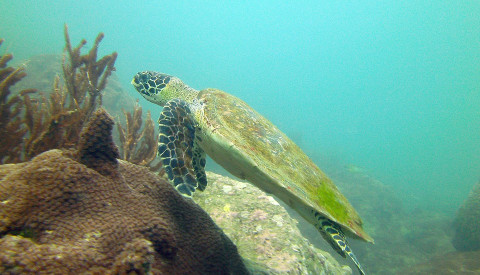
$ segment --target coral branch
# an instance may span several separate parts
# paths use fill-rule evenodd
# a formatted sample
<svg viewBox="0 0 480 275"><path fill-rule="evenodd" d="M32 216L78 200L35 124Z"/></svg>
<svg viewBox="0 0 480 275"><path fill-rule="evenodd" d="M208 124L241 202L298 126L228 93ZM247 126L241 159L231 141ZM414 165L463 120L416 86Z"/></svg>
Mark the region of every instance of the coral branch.
<svg viewBox="0 0 480 275"><path fill-rule="evenodd" d="M108 78L115 69L114 64L117 56L115 52L102 58L97 62L97 50L104 35L100 33L95 41L94 45L87 55L81 55L81 49L86 43L85 39L81 40L77 47L72 48L66 24L64 30L66 46L62 66L65 85L62 85L60 78L55 79L53 89L48 98L42 96L37 99L30 98L28 94L24 95L25 111L25 122L30 134L25 143L26 158L29 159L42 152L56 148L70 148L76 146L81 131L95 110L101 103L101 92L105 87Z"/></svg>
<svg viewBox="0 0 480 275"><path fill-rule="evenodd" d="M101 104L101 91L105 88L108 78L115 69L114 65L117 57L116 51L106 56L97 61L97 53L99 45L105 35L102 33L98 34L93 46L87 55L81 55L81 48L85 45L86 41L82 40L78 46L72 49L68 32L68 28L65 24L64 32L66 44L65 48L68 55L69 64L68 65L64 56L63 67L64 75L67 88L71 97L71 103L81 105L86 98L89 101L84 105L86 117L84 121L87 121L90 116L95 109L97 105Z"/></svg>
<svg viewBox="0 0 480 275"><path fill-rule="evenodd" d="M127 124L124 129L120 123L117 123L117 128L119 135L121 150L121 158L133 163L151 167L157 170L160 169L160 166L151 166L156 156L156 147L157 143L154 131L154 123L149 112L147 112L147 118L143 130L141 130L143 121L142 120L142 109L137 101L132 114L123 110Z"/></svg>
<svg viewBox="0 0 480 275"><path fill-rule="evenodd" d="M22 98L18 95L11 95L10 88L23 78L27 75L26 74L23 67L15 68L11 67L7 67L7 63L14 57L10 54L5 54L0 57L0 141L0 163L10 163L21 162L23 154L22 149L23 140L27 133L27 129L24 125L22 117L21 117L24 105ZM37 90L31 89L20 91L20 94L26 94L33 93ZM0 47L4 40L0 38Z"/></svg>

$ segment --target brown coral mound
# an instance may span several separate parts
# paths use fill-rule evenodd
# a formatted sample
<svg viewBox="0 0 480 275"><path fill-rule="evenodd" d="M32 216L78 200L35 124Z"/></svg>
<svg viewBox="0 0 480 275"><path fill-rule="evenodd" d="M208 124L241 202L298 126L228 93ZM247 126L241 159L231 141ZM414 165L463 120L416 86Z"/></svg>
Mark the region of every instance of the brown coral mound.
<svg viewBox="0 0 480 275"><path fill-rule="evenodd" d="M203 210L190 200L181 196L174 188L144 167L117 160L118 153L110 138L113 120L101 109L94 113L88 127L82 132L77 152L56 150L47 151L25 163L0 166L0 255L0 274L37 273L75 274L80 273L109 274L147 274L241 274L247 272L234 246Z"/></svg>
<svg viewBox="0 0 480 275"><path fill-rule="evenodd" d="M80 134L80 141L78 145L77 153L79 161L88 167L93 169L103 175L107 174L111 172L116 172L115 168L117 168L117 158L119 158L119 153L118 149L114 143L111 134L113 128L114 122L108 113L102 109L100 109L94 114L94 118L90 120L84 131Z"/></svg>

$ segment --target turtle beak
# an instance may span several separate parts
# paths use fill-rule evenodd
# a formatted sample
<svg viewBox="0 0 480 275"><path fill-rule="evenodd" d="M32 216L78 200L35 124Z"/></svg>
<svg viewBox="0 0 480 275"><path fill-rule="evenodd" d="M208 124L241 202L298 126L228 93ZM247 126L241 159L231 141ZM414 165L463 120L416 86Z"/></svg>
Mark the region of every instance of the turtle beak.
<svg viewBox="0 0 480 275"><path fill-rule="evenodd" d="M131 84L135 87L141 86L140 85L138 78L138 75L137 75L132 79Z"/></svg>

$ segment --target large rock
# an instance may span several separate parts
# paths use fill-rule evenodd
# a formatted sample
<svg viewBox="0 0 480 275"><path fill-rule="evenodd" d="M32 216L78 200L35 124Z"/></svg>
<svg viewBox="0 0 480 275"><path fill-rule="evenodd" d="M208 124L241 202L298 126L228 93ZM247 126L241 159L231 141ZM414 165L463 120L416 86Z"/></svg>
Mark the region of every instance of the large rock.
<svg viewBox="0 0 480 275"><path fill-rule="evenodd" d="M285 209L276 202L274 198L248 183L241 182L209 172L207 171L208 185L205 191L195 193L194 198L197 203L208 212L217 224L236 245L242 257L249 262L253 262L262 267L265 273L272 274L351 274L351 269L346 266L341 266L334 260L330 254L313 247L301 234L297 227L297 221L291 218Z"/></svg>
<svg viewBox="0 0 480 275"><path fill-rule="evenodd" d="M457 250L462 251L471 251L480 250L480 183L477 183L472 190L464 204L460 208L457 214L456 218L454 222L455 234L453 240L453 244Z"/></svg>
<svg viewBox="0 0 480 275"><path fill-rule="evenodd" d="M470 274L472 275L480 273L480 251L466 252L459 252L455 251L449 253L436 256L424 263L418 264L414 266L404 268L404 269L396 274L402 275L423 275L427 274L442 275L456 275L461 274L465 275Z"/></svg>
<svg viewBox="0 0 480 275"><path fill-rule="evenodd" d="M183 197L168 183L144 167L117 160L118 152L111 138L113 120L102 108L97 111L82 134L77 151L50 150L23 164L0 165L0 274L178 274L243 274L248 273L235 246L204 211L191 200Z"/></svg>

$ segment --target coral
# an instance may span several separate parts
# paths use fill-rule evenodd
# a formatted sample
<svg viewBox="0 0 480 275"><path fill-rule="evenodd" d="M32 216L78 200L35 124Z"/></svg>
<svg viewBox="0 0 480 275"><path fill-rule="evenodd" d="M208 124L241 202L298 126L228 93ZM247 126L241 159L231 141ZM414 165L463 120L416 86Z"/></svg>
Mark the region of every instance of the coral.
<svg viewBox="0 0 480 275"><path fill-rule="evenodd" d="M149 112L147 112L147 117L143 128L140 132L142 125L142 109L137 101L136 105L134 107L133 114L124 110L123 110L125 117L126 125L125 129L119 122L117 125L119 136L121 152L121 158L132 163L151 167L153 171L158 171L161 167L161 162L159 162L155 165L153 165L156 155L156 150L157 142L154 131L154 123Z"/></svg>
<svg viewBox="0 0 480 275"><path fill-rule="evenodd" d="M53 90L50 94L48 99L44 96L34 100L25 95L26 117L26 124L30 134L25 146L27 159L47 150L57 148L66 148L74 146L77 142L84 124L101 102L101 91L105 88L108 78L114 70L114 64L117 56L116 52L106 56L97 61L97 52L99 44L104 36L102 32L98 35L92 48L88 54L81 55L81 48L87 43L84 38L77 47L72 48L66 24L64 30L66 44L65 50L68 54L68 60L64 54L62 65L64 86L59 78L55 78Z"/></svg>
<svg viewBox="0 0 480 275"><path fill-rule="evenodd" d="M26 140L26 150L29 156L34 156L40 152L45 150L44 147L49 144L51 148L66 148L74 146L79 137L72 137L70 141L62 137L66 131L77 132L78 122L81 116L70 107L67 99L69 95L65 85L62 85L62 79L57 76L63 74L62 67L62 55L39 55L31 57L25 70L27 76L15 86L14 91L26 87L34 87L40 91L51 91L46 98L41 92L38 98L25 97L28 112L26 121L32 137ZM142 120L142 109L120 84L116 75L112 73L108 80L102 99L102 105L114 117L124 117L126 118L117 124L118 130L114 132L114 139L120 146L120 158L136 164L149 166L153 172L161 169L161 162L155 161L156 136L154 132L155 125L148 112L145 120ZM49 116L60 116L70 114L71 120L64 120L62 127L50 127L50 131L43 129L45 122L50 120ZM125 111L125 109L133 109L132 113ZM51 121L61 121L56 118ZM74 129L68 129L71 124ZM66 136L73 136L73 134L66 134ZM49 112L43 112L46 108ZM48 136L56 138L45 138ZM123 140L127 141L124 145Z"/></svg>
<svg viewBox="0 0 480 275"><path fill-rule="evenodd" d="M24 67L20 67L16 69L12 67L7 67L7 63L14 57L10 54L4 54L0 56L0 140L0 163L13 163L21 161L22 155L22 143L24 138L27 133L27 129L23 125L23 120L21 114L23 107L22 98L18 95L11 96L10 88L27 75L24 71ZM20 92L20 94L25 95L36 91L32 89L27 89ZM0 47L4 40L0 38Z"/></svg>
<svg viewBox="0 0 480 275"><path fill-rule="evenodd" d="M116 52L106 56L97 61L97 52L99 44L104 37L104 33L99 33L91 50L85 55L80 54L82 47L86 44L86 40L84 38L77 47L72 48L68 32L67 24L65 25L64 30L66 45L65 49L69 56L70 63L63 62L63 70L67 88L72 96L71 100L80 105L86 98L87 100L86 106L91 113L95 108L97 96L101 103L101 91L106 87L107 79L115 69L114 66L117 56ZM89 98L86 97L86 91L88 92Z"/></svg>
<svg viewBox="0 0 480 275"><path fill-rule="evenodd" d="M64 63L65 56L61 54L50 54L46 55L34 55L28 59L28 63L24 70L28 74L12 88L13 93L18 93L20 90L28 88L34 88L40 91L49 92L45 94L48 96L54 86L58 76L60 76L60 84L64 85L63 68L62 64ZM122 85L114 70L109 77L105 88L102 92L102 106L109 111L110 115L117 117L123 116L122 108L128 110L132 110L135 104L135 100ZM66 87L62 88L66 91Z"/></svg>
<svg viewBox="0 0 480 275"><path fill-rule="evenodd" d="M43 55L33 57L29 62L29 66L18 69L8 68L8 73L12 72L16 75L10 79L9 87L23 78L27 70L29 75L19 83L19 87L35 87L42 91L50 91L46 94L41 91L32 96L32 89L16 92L22 96L16 96L8 106L5 102L2 106L4 110L13 110L13 115L4 112L4 122L10 122L9 127L2 127L5 141L10 138L11 142L5 142L0 145L3 155L9 154L2 163L28 160L46 150L57 148L71 148L76 146L81 130L91 114L98 106L103 104L102 90L107 90L105 107L110 107L116 116L121 114L114 111L121 108L126 119L126 127L118 126L118 134L121 145L121 158L136 164L149 166L154 171L161 171L161 163L155 160L156 137L154 131L154 123L148 113L142 130L142 110L138 103L134 106L134 100L124 91L115 77L113 82L107 81L114 71L114 64L117 56L115 52L96 61L99 44L104 36L102 32L98 35L92 48L86 55L81 55L81 50L87 41L82 40L77 47L72 48L66 24L64 31L66 44L64 57L57 55ZM11 55L5 55L2 59L2 65L11 59ZM132 113L122 110L126 106L134 109ZM9 92L8 86L4 90Z"/></svg>
<svg viewBox="0 0 480 275"><path fill-rule="evenodd" d="M469 251L480 250L480 225L479 221L480 217L480 181L473 188L468 197L464 203L459 209L455 220L453 224L455 229L455 234L452 242L456 249L460 251Z"/></svg>
<svg viewBox="0 0 480 275"><path fill-rule="evenodd" d="M91 115L98 106L102 104L102 95L101 91L107 89L107 80L115 69L114 64L117 56L115 52L102 58L97 61L97 50L104 36L102 32L98 35L92 48L87 54L81 56L81 49L86 44L86 40L82 40L77 47L72 48L66 24L64 31L66 47L63 58L54 55L38 56L33 58L28 68L23 67L16 69L10 67L4 68L12 56L7 53L0 58L0 79L1 83L0 110L2 115L0 121L0 137L3 141L0 145L0 163L13 163L28 160L45 151L57 148L74 148L78 142L80 132ZM142 109L138 104L133 106L133 100L124 94L120 96L126 99L119 101L119 93L123 92L118 82L114 81L114 85L108 89L107 99L109 104L118 108L118 103L122 106L132 106L134 109L132 113L123 110L126 120L126 128L118 124L119 139L122 147L122 158L133 163L148 166L154 171L159 171L162 175L161 162L155 161L156 153L156 140L153 121L148 113L142 130ZM35 89L27 89L20 91L9 99L10 87L26 76L25 70L29 70L29 75L25 83L20 82L20 87L35 86L41 91L50 90L46 95L42 92L32 94ZM64 75L59 78L59 73Z"/></svg>
<svg viewBox="0 0 480 275"><path fill-rule="evenodd" d="M111 133L114 120L102 109L98 109L92 116L87 128L82 131L76 150L52 150L44 152L25 163L0 165L0 274L36 273L73 274L81 273L100 274L242 274L248 273L235 247L202 209L189 199L183 197L168 183L144 167L116 159L118 152L112 142Z"/></svg>
<svg viewBox="0 0 480 275"><path fill-rule="evenodd" d="M351 269L346 266L341 266L334 260L330 254L315 248L304 238L297 227L297 221L291 218L285 209L273 198L252 185L215 174L211 172L207 172L209 183L205 191L195 193L194 199L214 220L224 231L237 246L240 253L244 259L264 268L264 274L351 274Z"/></svg>
<svg viewBox="0 0 480 275"><path fill-rule="evenodd" d="M97 171L103 175L107 175L111 171L116 171L117 165L117 158L119 158L119 153L118 149L113 141L111 134L114 123L113 118L103 109L101 108L95 112L92 118L83 131L80 136L80 140L77 149L78 158L81 163ZM107 169L103 169L106 165Z"/></svg>
<svg viewBox="0 0 480 275"><path fill-rule="evenodd" d="M67 93L61 84L59 78L55 77L53 90L50 94L48 100L42 93L39 98L31 98L26 94L23 99L25 107L25 124L28 130L28 137L25 141L25 149L26 159L30 159L40 153L50 149L72 147L78 140L78 133L82 126L83 120L86 117L80 112L76 106L67 106Z"/></svg>

